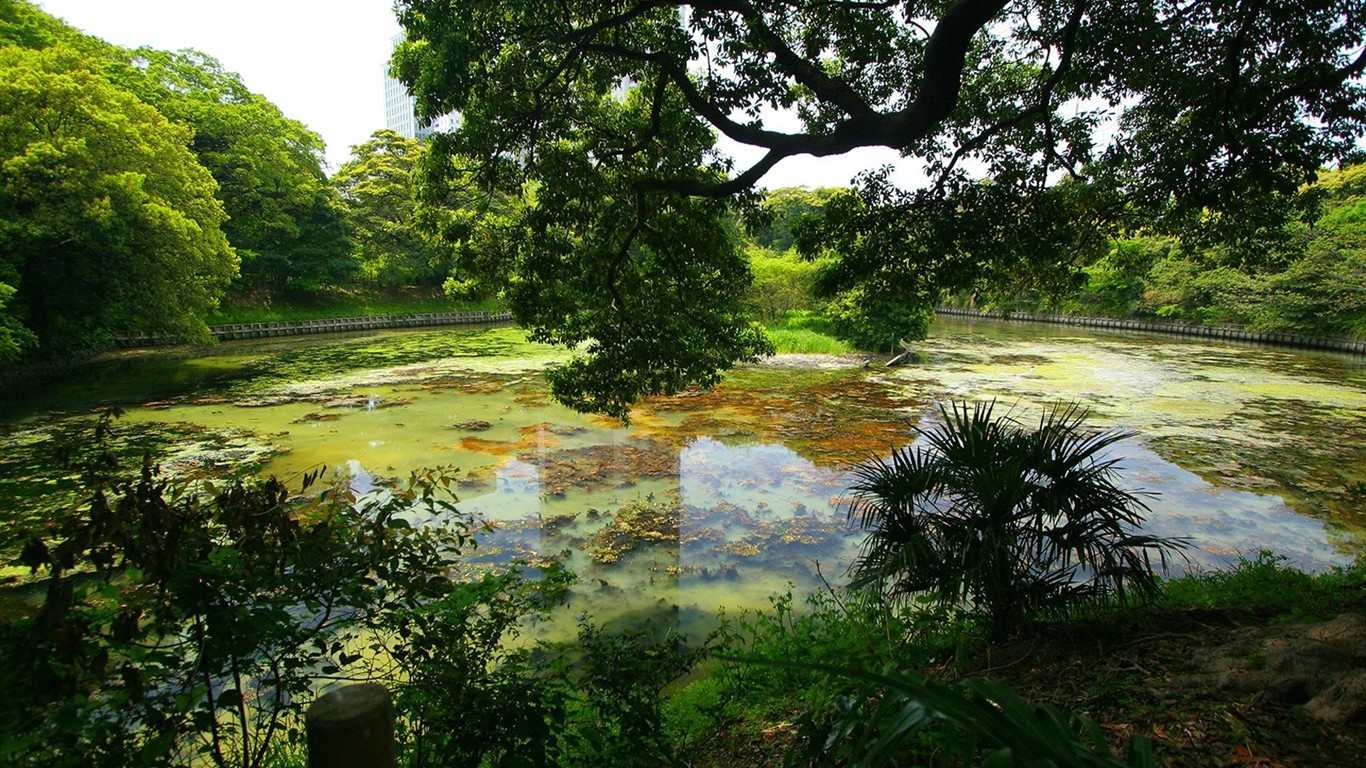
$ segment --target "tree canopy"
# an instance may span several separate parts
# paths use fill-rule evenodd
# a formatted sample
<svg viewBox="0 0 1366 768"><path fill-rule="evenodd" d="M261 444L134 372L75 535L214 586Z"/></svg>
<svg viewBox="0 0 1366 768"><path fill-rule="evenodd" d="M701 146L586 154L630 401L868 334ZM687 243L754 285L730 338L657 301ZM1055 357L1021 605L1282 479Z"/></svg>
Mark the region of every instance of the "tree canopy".
<svg viewBox="0 0 1366 768"><path fill-rule="evenodd" d="M340 280L355 270L350 247L341 219L340 204L323 171L323 139L301 123L283 115L276 105L250 89L212 57L194 50L169 52L146 48L131 50L111 48L111 77L173 121L193 129L190 148L219 184L219 196L229 216L223 228L242 260L242 281L280 291L293 286L307 287Z"/></svg>
<svg viewBox="0 0 1366 768"><path fill-rule="evenodd" d="M941 286L960 287L991 271L1048 283L1068 274L1118 227L1176 232L1253 252L1306 208L1298 191L1322 165L1353 151L1366 116L1364 0L1071 0L1056 5L1023 0L803 0L468 2L457 12L441 0L409 0L398 6L407 37L394 62L427 116L459 109L464 119L458 131L434 139L435 153L468 157L481 184L529 196L520 240L550 239L557 246L514 267L511 280L535 286L513 303L520 318L545 340L587 342L589 378L557 380L557 395L582 405L597 402L584 388L626 396L709 380L716 367L762 351L762 342L733 312L747 279L742 265L720 241L700 236L723 200L748 192L777 161L797 155L831 156L864 146L889 146L918 161L927 182L902 190L876 172L860 180L857 192L827 204L825 222L800 240L808 254L828 250L844 260L825 281L830 291L860 291L869 301L924 306ZM713 149L718 134L765 151L756 165L738 169ZM648 297L674 294L670 327L659 326ZM796 112L801 124L791 131L770 118L781 109ZM641 339L638 349L609 340Z"/></svg>
<svg viewBox="0 0 1366 768"><path fill-rule="evenodd" d="M12 46L0 49L0 283L14 290L0 289L0 309L8 315L0 325L0 355L17 353L19 343L37 341L46 351L61 352L97 347L119 330L168 329L194 341L209 338L202 317L213 308L237 270L237 259L220 228L225 219L213 179L188 150L189 131L167 121L159 112L109 82L84 54L59 43L37 51Z"/></svg>
<svg viewBox="0 0 1366 768"><path fill-rule="evenodd" d="M106 346L117 331L156 330L203 342L211 339L201 318L214 309L231 282L278 291L334 284L353 274L355 263L339 197L324 175L322 139L247 87L212 57L195 51L127 50L85 34L23 0L0 0L0 43L5 71L0 147L0 361L35 353L62 355Z"/></svg>
<svg viewBox="0 0 1366 768"><path fill-rule="evenodd" d="M438 285L445 277L440 268L441 252L417 227L417 203L413 183L424 149L419 142L386 129L374 133L369 140L352 148L352 158L333 175L331 181L345 204L346 217L353 235L356 256L363 276L386 285Z"/></svg>
<svg viewBox="0 0 1366 768"><path fill-rule="evenodd" d="M759 204L757 214L752 215L746 224L755 245L777 252L783 252L795 247L795 232L805 219L819 218L828 200L846 190L842 188L826 188L784 187L768 191Z"/></svg>

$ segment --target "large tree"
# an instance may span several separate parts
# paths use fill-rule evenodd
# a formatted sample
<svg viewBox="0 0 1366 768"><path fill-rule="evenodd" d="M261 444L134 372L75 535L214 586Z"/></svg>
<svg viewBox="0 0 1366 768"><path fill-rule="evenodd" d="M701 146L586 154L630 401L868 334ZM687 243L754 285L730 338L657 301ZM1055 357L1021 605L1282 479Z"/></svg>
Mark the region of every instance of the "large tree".
<svg viewBox="0 0 1366 768"><path fill-rule="evenodd" d="M439 286L446 276L444 251L418 228L419 205L414 188L416 172L425 150L420 142L386 129L375 132L369 140L352 148L352 158L333 174L331 181L345 204L345 216L352 233L356 257L363 276L380 284L394 286L417 285Z"/></svg>
<svg viewBox="0 0 1366 768"><path fill-rule="evenodd" d="M130 50L109 48L111 76L171 120L193 130L191 149L220 185L220 198L230 218L223 228L242 259L242 282L280 292L292 287L310 288L339 281L353 273L355 265L341 217L341 205L323 170L324 145L320 137L298 121L286 117L275 104L248 89L237 76L212 57L193 50L169 52L145 48Z"/></svg>
<svg viewBox="0 0 1366 768"><path fill-rule="evenodd" d="M426 115L461 110L461 129L432 142L435 150L475 158L483 183L530 194L523 243L546 238L555 246L519 259L512 275L531 284L514 306L541 337L559 341L593 340L584 363L595 375L557 380L558 394L582 405L585 389L631 395L709 378L717 366L762 349L731 303L745 283L744 267L722 243L699 237L728 196L745 193L781 159L800 155L832 156L863 146L888 146L919 160L928 181L914 189L898 189L881 173L863 178L857 194L827 206L826 224L807 233L806 250L833 248L844 261L827 279L828 290L861 290L872 300L924 304L940 285L969 284L984 270L1048 283L1067 273L1078 254L1093 256L1112 226L1160 228L1251 249L1294 214L1296 191L1325 163L1352 150L1366 116L1363 0L920 0L488 1L404 0L398 7L408 38L395 63ZM738 169L713 150L716 133L764 151L761 161ZM661 326L650 302L671 294L670 326ZM785 109L801 117L795 130L768 118Z"/></svg>
<svg viewBox="0 0 1366 768"><path fill-rule="evenodd" d="M129 93L112 85L86 55L59 43L40 50L0 47L0 313L0 357L15 351L16 342L35 341L48 352L59 353L93 348L108 343L115 331L168 330L193 341L210 338L202 317L213 309L237 270L238 262L220 227L226 219L212 178L187 150L190 134Z"/></svg>

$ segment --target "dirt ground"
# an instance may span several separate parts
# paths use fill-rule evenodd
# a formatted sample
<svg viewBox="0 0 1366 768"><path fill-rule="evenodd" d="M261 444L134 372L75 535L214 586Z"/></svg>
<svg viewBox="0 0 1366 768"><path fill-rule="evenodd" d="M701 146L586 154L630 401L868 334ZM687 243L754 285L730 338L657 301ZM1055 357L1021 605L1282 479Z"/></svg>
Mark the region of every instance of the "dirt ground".
<svg viewBox="0 0 1366 768"><path fill-rule="evenodd" d="M1366 616L1348 613L1327 622L1269 625L1233 613L1191 611L1121 633L1112 628L1094 632L1041 633L980 660L975 673L1001 678L1025 698L1071 708L1093 719L1120 743L1136 732L1151 738L1160 761L1172 766L1366 766Z"/></svg>
<svg viewBox="0 0 1366 768"><path fill-rule="evenodd" d="M1021 639L1000 647L982 648L962 667L937 670L940 678L984 676L1003 680L1025 699L1075 711L1097 722L1118 750L1135 733L1151 738L1159 765L1227 768L1231 766L1353 768L1366 767L1366 614L1348 613L1327 622L1276 625L1237 612L1193 611L1157 617L1147 616L1129 626L1038 626ZM791 723L776 723L761 732L725 733L694 765L782 767L797 734Z"/></svg>

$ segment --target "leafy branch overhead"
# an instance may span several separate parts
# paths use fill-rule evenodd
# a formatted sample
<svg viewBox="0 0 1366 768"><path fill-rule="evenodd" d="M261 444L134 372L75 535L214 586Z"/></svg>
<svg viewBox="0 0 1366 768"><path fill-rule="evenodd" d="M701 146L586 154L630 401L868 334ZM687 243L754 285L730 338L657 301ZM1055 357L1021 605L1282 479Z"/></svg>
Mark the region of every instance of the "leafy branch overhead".
<svg viewBox="0 0 1366 768"><path fill-rule="evenodd" d="M897 189L876 173L863 181L857 204L835 205L802 246L851 258L834 282L882 301L924 305L942 284L963 285L978 270L1022 273L1041 283L1054 282L1117 227L1180 230L1245 243L1280 223L1238 214L1271 209L1281 221L1304 210L1284 203L1325 164L1353 152L1366 114L1364 0L1074 1L1059 4L1004 0L775 0L484 2L411 1L398 4L408 39L393 62L428 116L458 109L463 125L433 142L432 182L440 182L452 157L465 158L479 183L529 198L507 275L514 310L542 340L586 345L587 357L556 379L557 395L576 405L621 413L635 396L713 380L715 370L766 349L736 309L748 279L721 220L723 201L751 202L748 194L780 160L801 155L834 156L862 147L890 147L917 161L926 181L916 189ZM763 151L755 164L739 168L715 149L718 136Z"/></svg>
<svg viewBox="0 0 1366 768"><path fill-rule="evenodd" d="M428 113L459 109L472 124L462 136L517 156L576 128L612 139L613 127L603 123L574 124L596 100L627 87L643 91L652 116L681 107L736 142L768 150L762 161L724 181L705 186L686 176L652 178L651 184L700 194L723 195L747 189L778 161L794 154L837 155L858 147L885 146L927 159L942 174L966 158L1014 154L1037 170L1080 169L1099 160L1150 172L1178 164L1197 173L1192 186L1230 169L1317 168L1323 156L1351 148L1362 114L1362 3L1319 0L1199 3L1074 1L1064 4L986 0L883 2L784 1L467 3L454 15L443 2L402 3L401 16L411 40L395 61ZM670 140L667 121L655 118L634 135L616 134L621 152L645 153ZM797 108L803 120L799 130L783 131L764 124L768 109ZM1095 144L1097 121L1120 116L1115 143Z"/></svg>

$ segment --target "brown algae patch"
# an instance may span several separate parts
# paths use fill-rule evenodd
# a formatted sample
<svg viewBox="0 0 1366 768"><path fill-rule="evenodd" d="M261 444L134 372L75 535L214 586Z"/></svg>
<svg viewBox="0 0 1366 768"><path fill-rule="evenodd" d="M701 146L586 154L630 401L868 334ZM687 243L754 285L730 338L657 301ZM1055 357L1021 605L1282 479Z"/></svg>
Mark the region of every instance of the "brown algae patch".
<svg viewBox="0 0 1366 768"><path fill-rule="evenodd" d="M900 393L894 382L890 384L871 377L864 369L817 370L813 371L744 369L711 391L696 391L648 402L653 410L682 416L675 424L663 423L640 428L657 438L719 437L734 442L775 442L788 445L804 457L824 466L845 466L909 443L923 400Z"/></svg>
<svg viewBox="0 0 1366 768"><path fill-rule="evenodd" d="M528 435L517 441L504 441L472 437L464 437L458 443L459 449L470 452L479 453L501 458L507 458L535 448L545 448L549 446L545 437L538 435Z"/></svg>
<svg viewBox="0 0 1366 768"><path fill-rule="evenodd" d="M654 545L676 546L679 542L679 528L682 517L682 506L676 501L658 502L649 498L628 501L617 510L609 523L601 528L588 541L588 555L593 562L600 565L616 563L625 556L643 547Z"/></svg>
<svg viewBox="0 0 1366 768"><path fill-rule="evenodd" d="M618 444L597 444L583 447L544 451L521 455L520 459L537 469L543 494L555 496L563 495L568 489L591 490L609 487L626 487L645 480L676 480L679 476L679 451L671 444L651 439L640 439Z"/></svg>

